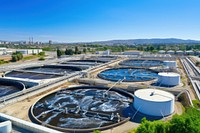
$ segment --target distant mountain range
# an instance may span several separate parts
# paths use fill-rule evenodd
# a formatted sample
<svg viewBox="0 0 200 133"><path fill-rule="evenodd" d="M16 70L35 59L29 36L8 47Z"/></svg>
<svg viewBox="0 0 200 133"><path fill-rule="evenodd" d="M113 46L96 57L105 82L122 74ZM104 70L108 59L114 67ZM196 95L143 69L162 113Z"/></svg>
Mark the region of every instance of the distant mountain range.
<svg viewBox="0 0 200 133"><path fill-rule="evenodd" d="M153 38L151 39L134 39L118 40L114 40L102 41L86 42L67 43L63 42L53 42L53 44L93 44L110 45L132 45L149 44L167 44L171 45L176 44L200 44L200 40L192 40L188 39L188 40L173 38ZM11 41L11 43L23 42L25 41ZM6 41L0 40L0 42L4 42ZM42 43L48 44L48 42L44 42Z"/></svg>
<svg viewBox="0 0 200 133"><path fill-rule="evenodd" d="M104 41L88 42L91 44L95 44L110 45L116 45L121 44L132 45L147 44L195 44L199 43L200 45L200 41L198 40L187 40L172 38L167 38L163 39L159 38L155 38L153 39L136 39L120 40L114 40Z"/></svg>

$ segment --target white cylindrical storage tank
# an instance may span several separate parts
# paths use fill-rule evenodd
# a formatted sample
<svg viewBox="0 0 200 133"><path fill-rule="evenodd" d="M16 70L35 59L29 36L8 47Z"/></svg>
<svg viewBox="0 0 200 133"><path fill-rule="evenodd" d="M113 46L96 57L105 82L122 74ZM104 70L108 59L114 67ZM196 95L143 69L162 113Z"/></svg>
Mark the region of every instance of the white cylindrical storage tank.
<svg viewBox="0 0 200 133"><path fill-rule="evenodd" d="M176 61L165 61L163 62L164 66L169 67L171 67L176 68L177 66L177 65Z"/></svg>
<svg viewBox="0 0 200 133"><path fill-rule="evenodd" d="M168 92L162 91L163 90L149 89L139 89L141 90L137 90L134 94L134 108L140 112L147 115L154 116L166 116L172 114L174 111L174 107L175 99L174 95Z"/></svg>
<svg viewBox="0 0 200 133"><path fill-rule="evenodd" d="M161 72L159 73L158 74L158 82L160 85L171 86L175 86L180 84L180 74L169 72Z"/></svg>

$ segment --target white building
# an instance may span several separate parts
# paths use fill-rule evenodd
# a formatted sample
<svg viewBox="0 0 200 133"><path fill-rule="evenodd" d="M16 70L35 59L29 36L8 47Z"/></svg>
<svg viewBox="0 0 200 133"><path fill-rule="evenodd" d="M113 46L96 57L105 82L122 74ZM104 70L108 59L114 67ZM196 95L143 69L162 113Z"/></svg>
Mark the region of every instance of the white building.
<svg viewBox="0 0 200 133"><path fill-rule="evenodd" d="M175 54L175 51L171 50L167 51L167 54Z"/></svg>
<svg viewBox="0 0 200 133"><path fill-rule="evenodd" d="M42 53L42 49L19 49L15 51L18 52L19 52L25 55L35 54L39 54L41 51Z"/></svg>
<svg viewBox="0 0 200 133"><path fill-rule="evenodd" d="M110 55L110 50L107 50L103 52L103 55Z"/></svg>
<svg viewBox="0 0 200 133"><path fill-rule="evenodd" d="M179 50L175 52L177 53L175 54L179 55L183 55L184 53L184 51Z"/></svg>
<svg viewBox="0 0 200 133"><path fill-rule="evenodd" d="M110 50L105 50L107 51L96 51L96 54L106 55L110 55Z"/></svg>
<svg viewBox="0 0 200 133"><path fill-rule="evenodd" d="M10 55L14 52L11 50L7 50L6 53L8 55Z"/></svg>
<svg viewBox="0 0 200 133"><path fill-rule="evenodd" d="M167 52L163 50L161 50L157 53L161 54L165 54Z"/></svg>
<svg viewBox="0 0 200 133"><path fill-rule="evenodd" d="M190 55L194 55L195 53L193 50L189 50L185 52L187 53L185 54Z"/></svg>
<svg viewBox="0 0 200 133"><path fill-rule="evenodd" d="M0 47L0 55L5 55L6 53L7 48L3 47Z"/></svg>
<svg viewBox="0 0 200 133"><path fill-rule="evenodd" d="M141 55L143 53L140 51L126 51L128 52L124 52L123 55Z"/></svg>

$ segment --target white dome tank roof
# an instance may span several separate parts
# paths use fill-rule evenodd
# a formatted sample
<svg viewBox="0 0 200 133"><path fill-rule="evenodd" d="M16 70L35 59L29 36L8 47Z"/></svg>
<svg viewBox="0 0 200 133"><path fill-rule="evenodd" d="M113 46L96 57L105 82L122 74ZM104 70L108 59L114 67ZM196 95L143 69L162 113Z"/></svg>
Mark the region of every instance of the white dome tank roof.
<svg viewBox="0 0 200 133"><path fill-rule="evenodd" d="M154 89L141 89L136 91L135 92L134 101L133 105L135 109L144 114L152 116L166 116L172 114L174 111L175 96L172 94L168 92L160 90Z"/></svg>
<svg viewBox="0 0 200 133"><path fill-rule="evenodd" d="M177 73L169 72L162 72L158 73L158 75L163 76L174 77L181 76Z"/></svg>
<svg viewBox="0 0 200 133"><path fill-rule="evenodd" d="M141 89L135 92L135 96L136 96L141 99L155 102L165 102L170 101L176 98L173 97L175 96L170 93L165 91L154 89Z"/></svg>

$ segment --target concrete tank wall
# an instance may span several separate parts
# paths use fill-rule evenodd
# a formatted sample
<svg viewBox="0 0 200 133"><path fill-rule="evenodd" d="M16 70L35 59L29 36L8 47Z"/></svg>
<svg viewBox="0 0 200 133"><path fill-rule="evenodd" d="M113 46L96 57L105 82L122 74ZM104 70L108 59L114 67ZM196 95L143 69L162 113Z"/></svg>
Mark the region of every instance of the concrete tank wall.
<svg viewBox="0 0 200 133"><path fill-rule="evenodd" d="M14 80L7 79L3 78L0 78L0 85L5 85L14 86L21 90L22 90L26 87L25 86L22 82Z"/></svg>
<svg viewBox="0 0 200 133"><path fill-rule="evenodd" d="M135 109L144 114L154 116L166 116L172 114L174 111L174 100L162 102L150 101L142 99L138 98L140 97L135 96L134 99L134 104L133 104Z"/></svg>
<svg viewBox="0 0 200 133"><path fill-rule="evenodd" d="M39 83L26 81L16 80L14 79L0 78L0 83L2 83L16 86L20 88L20 89L24 89L23 88L25 85L25 88L28 88L39 85ZM24 86L22 85L23 83L24 85Z"/></svg>

